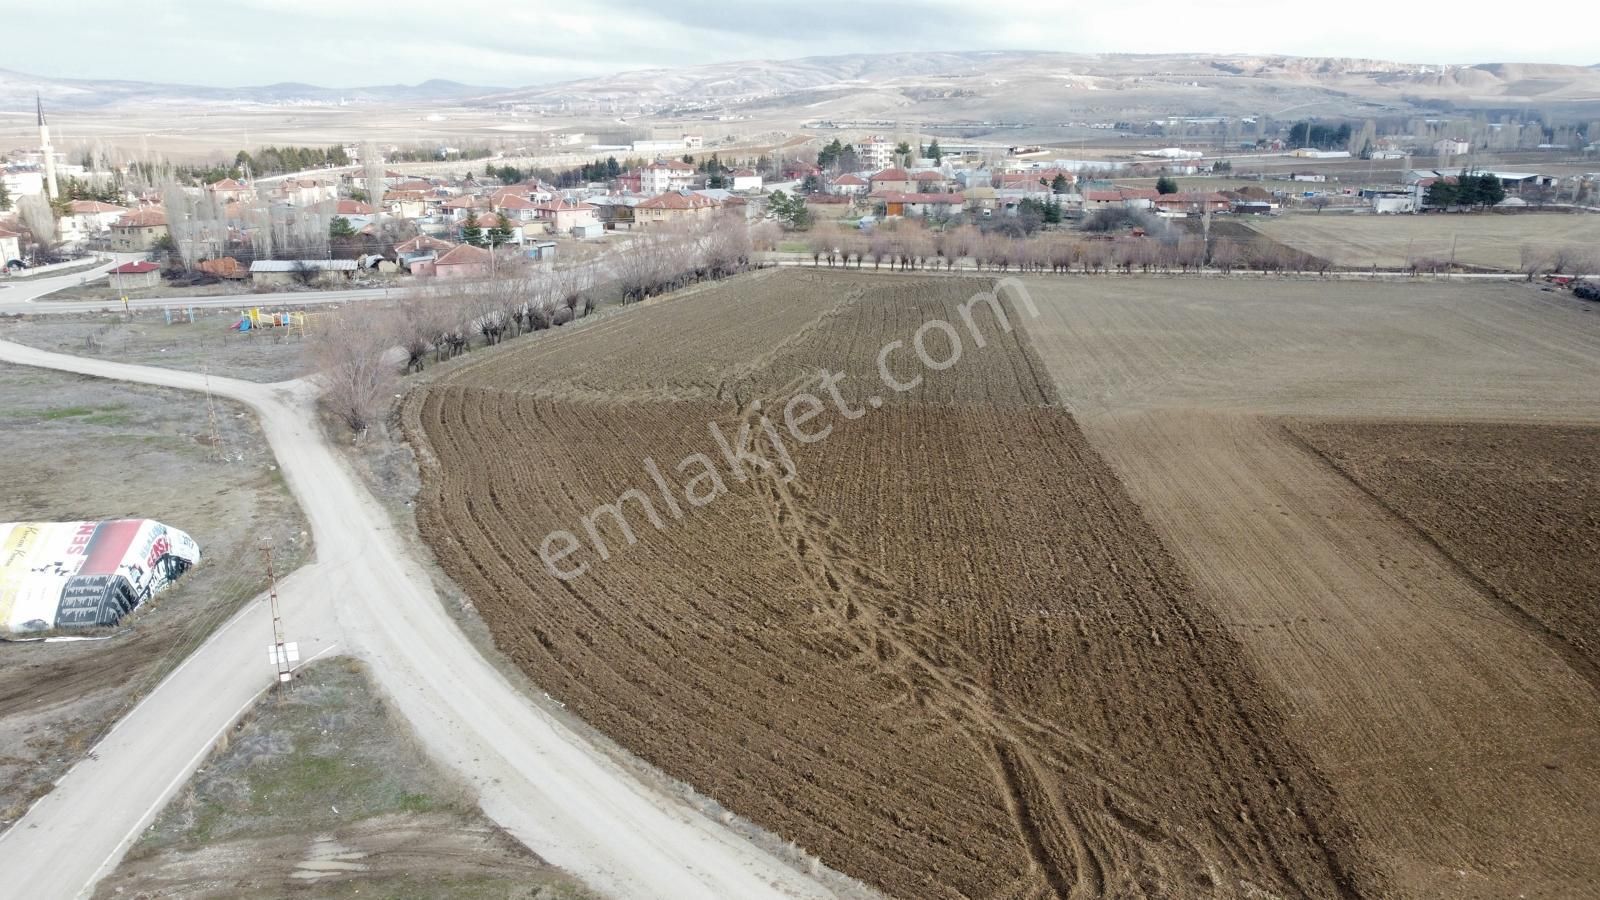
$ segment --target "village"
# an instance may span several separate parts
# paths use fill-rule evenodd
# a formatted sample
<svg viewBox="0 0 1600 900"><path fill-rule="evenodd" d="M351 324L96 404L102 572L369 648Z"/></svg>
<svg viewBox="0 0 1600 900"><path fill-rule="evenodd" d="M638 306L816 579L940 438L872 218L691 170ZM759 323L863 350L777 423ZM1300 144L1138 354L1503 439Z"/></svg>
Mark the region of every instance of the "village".
<svg viewBox="0 0 1600 900"><path fill-rule="evenodd" d="M0 184L0 262L7 273L67 267L95 252L129 255L107 278L118 293L158 293L165 282L182 286L228 283L259 291L305 289L379 277L480 278L513 261L548 262L561 255L585 257L637 230L681 226L727 216L795 232L821 225L866 231L910 219L936 231L963 225L1015 235L1079 226L1105 210L1124 210L1115 230L1142 237L1153 220L1272 217L1287 213L1381 215L1583 207L1593 204L1600 175L1558 165L1552 172L1481 166L1478 158L1504 145L1498 128L1470 128L1443 119L1406 134L1378 136L1371 122L1358 129L1297 123L1283 133L1218 147L1215 143L1102 150L1073 159L1050 147L950 141L916 134L864 134L850 143L803 133L768 147L710 149L698 133L588 146L593 161L560 170L500 151L346 144L327 149L282 148L323 163L295 172L258 175L246 150L228 165L206 169L89 157L76 164L52 146L45 107L38 103L39 146L9 153ZM1575 130L1531 149L1536 153L1570 149L1592 157L1595 146ZM588 137L575 132L558 140L567 156ZM1193 122L1170 130L1188 136ZM1231 135L1239 123L1218 121Z"/></svg>

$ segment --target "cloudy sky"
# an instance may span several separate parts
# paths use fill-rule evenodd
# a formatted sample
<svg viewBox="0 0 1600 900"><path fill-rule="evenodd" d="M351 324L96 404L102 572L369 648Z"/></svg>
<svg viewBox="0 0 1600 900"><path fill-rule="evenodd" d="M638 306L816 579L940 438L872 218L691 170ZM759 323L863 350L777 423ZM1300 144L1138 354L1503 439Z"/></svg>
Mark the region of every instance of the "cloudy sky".
<svg viewBox="0 0 1600 900"><path fill-rule="evenodd" d="M1082 2L1075 0L1014 0L996 5L959 0L813 0L773 3L684 0L614 0L603 2L385 0L382 4L299 0L161 0L133 5L121 0L0 1L0 30L27 40L6 40L0 67L44 76L148 80L226 86L302 81L331 86L416 82L434 78L508 86L567 80L623 69L848 53L929 50L1031 49L1094 52L1234 52L1367 57L1415 62L1523 62L1600 63L1592 1L1528 0L1509 6L1472 0L1437 6L1399 6L1386 0L1343 0L1336 4L1287 5L1269 0Z"/></svg>

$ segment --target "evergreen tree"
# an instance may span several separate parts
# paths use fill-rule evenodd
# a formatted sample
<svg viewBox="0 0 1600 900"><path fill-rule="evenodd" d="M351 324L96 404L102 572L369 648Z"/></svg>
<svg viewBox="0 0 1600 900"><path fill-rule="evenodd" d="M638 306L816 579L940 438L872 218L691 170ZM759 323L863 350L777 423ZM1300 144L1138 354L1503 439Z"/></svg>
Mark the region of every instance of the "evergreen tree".
<svg viewBox="0 0 1600 900"><path fill-rule="evenodd" d="M462 224L461 237L463 242L473 246L482 246L484 242L484 235L474 211L469 212Z"/></svg>
<svg viewBox="0 0 1600 900"><path fill-rule="evenodd" d="M1424 205L1429 207L1446 208L1454 205L1457 201L1457 194L1456 185L1449 183L1442 178L1427 187L1424 198Z"/></svg>
<svg viewBox="0 0 1600 900"><path fill-rule="evenodd" d="M936 137L928 146L926 152L927 157L933 160L935 165L939 165L942 160L943 152Z"/></svg>
<svg viewBox="0 0 1600 900"><path fill-rule="evenodd" d="M487 231L487 241L491 247L507 245L512 239L511 224L504 214L498 214L496 220L496 224Z"/></svg>
<svg viewBox="0 0 1600 900"><path fill-rule="evenodd" d="M1493 206L1504 200L1506 196L1504 185L1498 177L1491 173L1483 173L1478 176L1478 202L1483 205Z"/></svg>
<svg viewBox="0 0 1600 900"><path fill-rule="evenodd" d="M1165 175L1158 178L1155 187L1156 191L1162 195L1168 195L1178 193L1178 186L1174 179Z"/></svg>
<svg viewBox="0 0 1600 900"><path fill-rule="evenodd" d="M6 187L3 182L0 182L0 211L6 211L10 210L12 203L10 192Z"/></svg>
<svg viewBox="0 0 1600 900"><path fill-rule="evenodd" d="M342 216L335 216L330 220L329 231L329 239L349 239L355 237L356 233L349 219Z"/></svg>
<svg viewBox="0 0 1600 900"><path fill-rule="evenodd" d="M1065 194L1070 192L1070 184L1064 174L1058 173L1051 182L1050 187L1051 191L1056 194Z"/></svg>

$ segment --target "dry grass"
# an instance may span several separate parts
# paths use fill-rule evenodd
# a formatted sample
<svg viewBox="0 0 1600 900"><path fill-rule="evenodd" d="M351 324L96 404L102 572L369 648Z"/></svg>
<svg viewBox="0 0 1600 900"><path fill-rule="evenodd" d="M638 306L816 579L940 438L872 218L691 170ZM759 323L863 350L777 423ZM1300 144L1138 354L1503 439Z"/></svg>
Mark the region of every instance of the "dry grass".
<svg viewBox="0 0 1600 900"><path fill-rule="evenodd" d="M1517 271L1523 246L1583 245L1592 248L1600 239L1600 216L1557 213L1487 214L1382 216L1290 215L1251 222L1256 231L1299 249L1330 260L1336 265L1359 267L1405 267L1412 258L1454 259L1461 265Z"/></svg>

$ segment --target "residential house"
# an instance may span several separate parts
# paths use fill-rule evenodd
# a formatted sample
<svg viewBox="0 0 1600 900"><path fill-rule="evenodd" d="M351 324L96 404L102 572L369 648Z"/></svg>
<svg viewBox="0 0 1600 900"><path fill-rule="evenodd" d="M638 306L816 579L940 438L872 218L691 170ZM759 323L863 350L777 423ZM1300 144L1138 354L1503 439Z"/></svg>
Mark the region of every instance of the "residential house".
<svg viewBox="0 0 1600 900"><path fill-rule="evenodd" d="M550 201L533 205L537 220L545 223L549 232L556 235L573 233L577 230L582 230L587 234L591 226L600 225L596 207L587 202L571 202L563 198L558 197Z"/></svg>
<svg viewBox="0 0 1600 900"><path fill-rule="evenodd" d="M161 267L154 263L143 260L124 264L109 270L108 281L111 287L120 291L144 289L159 286Z"/></svg>
<svg viewBox="0 0 1600 900"><path fill-rule="evenodd" d="M21 234L0 226L0 268L4 268L14 260L21 260Z"/></svg>
<svg viewBox="0 0 1600 900"><path fill-rule="evenodd" d="M1082 193L1084 209L1091 212L1099 209L1112 208L1149 209L1160 196L1158 192L1151 190L1109 189L1111 190L1087 190Z"/></svg>
<svg viewBox="0 0 1600 900"><path fill-rule="evenodd" d="M403 219L417 219L429 215L426 191L396 191L386 192L381 202L392 217Z"/></svg>
<svg viewBox="0 0 1600 900"><path fill-rule="evenodd" d="M917 191L917 183L914 177L903 169L895 168L888 168L874 174L869 178L870 192L874 194L886 192L912 193Z"/></svg>
<svg viewBox="0 0 1600 900"><path fill-rule="evenodd" d="M108 233L112 224L129 212L127 208L94 200L75 200L70 202L66 215L59 220L58 230L64 241L78 241Z"/></svg>
<svg viewBox="0 0 1600 900"><path fill-rule="evenodd" d="M658 160L640 170L640 192L649 195L663 194L672 191L688 189L691 185L695 176L695 170L693 166L678 160Z"/></svg>
<svg viewBox="0 0 1600 900"><path fill-rule="evenodd" d="M1454 138L1447 138L1434 142L1433 147L1434 154L1442 156L1453 156L1467 154L1471 149L1471 144L1467 141Z"/></svg>
<svg viewBox="0 0 1600 900"><path fill-rule="evenodd" d="M869 186L868 181L855 174L843 174L833 179L828 185L827 189L829 193L837 195L859 195L867 193Z"/></svg>
<svg viewBox="0 0 1600 900"><path fill-rule="evenodd" d="M637 224L647 225L699 220L712 216L719 210L720 205L715 199L686 191L671 191L647 199L634 207L634 219Z"/></svg>
<svg viewBox="0 0 1600 900"><path fill-rule="evenodd" d="M763 187L763 178L753 170L746 168L735 170L731 176L731 189L735 191L760 191Z"/></svg>
<svg viewBox="0 0 1600 900"><path fill-rule="evenodd" d="M964 195L946 192L934 192L928 193L889 191L872 193L871 198L884 206L884 216L924 216L947 217L960 212L965 201Z"/></svg>
<svg viewBox="0 0 1600 900"><path fill-rule="evenodd" d="M347 218L361 218L368 221L375 213L374 207L362 201L346 198L322 201L317 207L318 211L334 216L341 216Z"/></svg>
<svg viewBox="0 0 1600 900"><path fill-rule="evenodd" d="M111 249L121 252L148 252L158 241L168 236L167 218L161 209L152 207L141 209L121 217L111 225Z"/></svg>
<svg viewBox="0 0 1600 900"><path fill-rule="evenodd" d="M336 182L313 179L305 179L295 178L283 180L278 187L278 195L284 202L297 207L310 207L328 200L337 199L338 189Z"/></svg>
<svg viewBox="0 0 1600 900"><path fill-rule="evenodd" d="M1181 192L1158 196L1153 202L1154 208L1165 216L1171 217L1210 212L1228 212L1231 208L1231 201L1218 192Z"/></svg>
<svg viewBox="0 0 1600 900"><path fill-rule="evenodd" d="M922 193L942 192L948 190L951 182L942 172L931 170L926 170L912 173L916 191Z"/></svg>
<svg viewBox="0 0 1600 900"><path fill-rule="evenodd" d="M984 218L993 218L998 207L996 190L986 182L981 185L975 185L967 188L962 192L964 208L975 217Z"/></svg>
<svg viewBox="0 0 1600 900"><path fill-rule="evenodd" d="M605 230L624 229L631 229L634 223L634 207L645 199L635 194L612 194L590 197L587 202L595 208L597 219Z"/></svg>
<svg viewBox="0 0 1600 900"><path fill-rule="evenodd" d="M218 200L225 203L251 199L256 195L254 189L248 185L231 178L225 178L206 186L206 190Z"/></svg>
<svg viewBox="0 0 1600 900"><path fill-rule="evenodd" d="M437 278L469 278L486 276L490 273L492 254L487 250L466 244L459 244L434 260L431 273Z"/></svg>
<svg viewBox="0 0 1600 900"><path fill-rule="evenodd" d="M308 280L318 283L351 278L357 269L357 261L352 259L309 259L305 260L257 260L251 263L250 270L251 283L255 285L284 286L302 283Z"/></svg>
<svg viewBox="0 0 1600 900"><path fill-rule="evenodd" d="M400 267L418 277L428 277L434 274L434 264L437 258L457 246L450 242L426 235L419 235L395 245L395 254Z"/></svg>
<svg viewBox="0 0 1600 900"><path fill-rule="evenodd" d="M538 210L540 206L526 197L514 193L506 192L491 198L492 213L505 216L508 221L526 223L532 222L539 217Z"/></svg>

